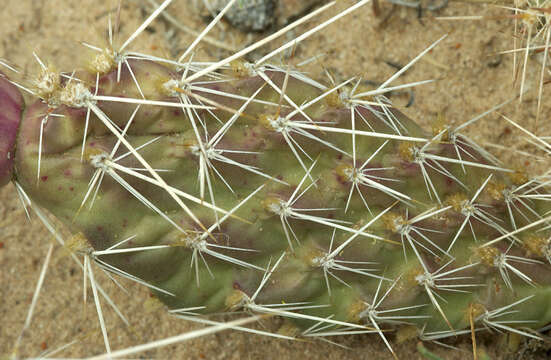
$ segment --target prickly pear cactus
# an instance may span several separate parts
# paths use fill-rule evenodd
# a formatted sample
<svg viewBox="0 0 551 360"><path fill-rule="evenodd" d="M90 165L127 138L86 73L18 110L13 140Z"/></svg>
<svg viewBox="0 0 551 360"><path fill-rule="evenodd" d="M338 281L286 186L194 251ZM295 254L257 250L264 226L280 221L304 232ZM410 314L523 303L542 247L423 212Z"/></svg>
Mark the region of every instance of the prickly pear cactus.
<svg viewBox="0 0 551 360"><path fill-rule="evenodd" d="M169 309L207 314L241 311L282 316L290 320L279 335L291 338L365 332L377 332L392 352L389 330L408 331L416 328L416 335L429 340L485 331L507 331L538 339L537 330L551 321L551 250L548 231L547 178L532 178L498 163L490 154L444 121L427 131L392 107L383 95L391 89L386 83L371 91L356 78L332 87L322 84L291 68L236 60L220 64L170 62L141 55L127 56L107 48L91 55L81 70L64 74L45 64L29 90L35 97L24 106L18 89L5 78L0 78L0 152L0 184L12 180L24 196L56 216L75 233L69 246L105 269L146 285Z"/></svg>

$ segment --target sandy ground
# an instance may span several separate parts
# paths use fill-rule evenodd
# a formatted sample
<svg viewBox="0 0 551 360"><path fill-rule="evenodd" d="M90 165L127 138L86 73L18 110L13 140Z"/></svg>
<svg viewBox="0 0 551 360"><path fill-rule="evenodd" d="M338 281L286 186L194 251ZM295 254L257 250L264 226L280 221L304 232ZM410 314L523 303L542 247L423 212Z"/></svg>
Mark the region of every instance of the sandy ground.
<svg viewBox="0 0 551 360"><path fill-rule="evenodd" d="M295 64L314 55L326 54L308 68L312 77L327 81L323 69L328 70L338 82L358 74L370 81L382 82L396 70L387 63L403 65L444 34L450 34L444 41L404 75L401 83L435 78L439 81L415 89L415 104L402 110L427 127L438 115L444 115L451 123L458 124L514 96L517 88L513 83L513 56L496 54L513 47L513 20L501 16L508 12L486 5L470 5L455 2L437 13L426 13L420 20L414 10L382 4L383 15L375 17L371 7L365 7L298 46L291 61ZM115 9L115 1L93 0L3 0L0 9L0 57L18 66L27 77L37 70L32 51L61 70L72 69L82 63L80 40L100 46L105 45L108 11ZM76 341L59 355L65 357L81 357L101 353L103 344L90 291L87 305L82 302L82 272L61 248L56 248L31 325L21 342L20 357L36 356L45 350L51 350ZM15 193L14 186L10 185L0 191L0 355L9 354L23 325L43 261L52 238L35 218L29 223ZM140 358L223 359L389 359L390 355L377 335L351 337L341 341L352 351L325 343L291 342L228 331L178 345L144 353ZM165 311L151 306L145 288L122 281L129 294L123 292L104 276L98 275L102 285L131 323L131 328L124 325L107 305L103 306L112 347L116 349L188 331L198 326L170 318ZM157 21L133 45L133 49L165 56L177 56L194 37L177 30L165 21ZM533 152L495 112L466 131L481 142ZM499 111L533 129L535 118L537 82L540 68L536 59L529 59L526 84L530 89L522 105L514 102ZM508 337L495 335L479 338L479 346L494 358L546 358L545 353L531 354L532 344L522 343L516 347ZM193 1L176 0L168 12L189 28L200 30L206 24L193 8ZM140 24L145 14L135 1L123 1L120 35L123 40ZM540 173L547 165L508 151L493 151L510 164L527 168L532 174ZM215 29L212 36L238 48L255 38L225 26L225 30ZM423 359L416 349L416 340L394 346L399 358ZM425 344L443 359L465 359L471 357L468 353ZM493 20L453 22L433 19L437 16L472 15L491 15ZM217 59L229 53L204 44L197 50L196 59ZM544 101L540 126L543 134L551 112L551 101ZM343 1L314 22L319 22L349 5L351 1ZM470 349L469 338L450 342L461 349ZM399 95L392 98L400 108L407 104L407 96ZM252 54L253 58L267 52L268 47ZM389 14L388 20L381 26L382 19ZM298 35L306 26L293 32Z"/></svg>

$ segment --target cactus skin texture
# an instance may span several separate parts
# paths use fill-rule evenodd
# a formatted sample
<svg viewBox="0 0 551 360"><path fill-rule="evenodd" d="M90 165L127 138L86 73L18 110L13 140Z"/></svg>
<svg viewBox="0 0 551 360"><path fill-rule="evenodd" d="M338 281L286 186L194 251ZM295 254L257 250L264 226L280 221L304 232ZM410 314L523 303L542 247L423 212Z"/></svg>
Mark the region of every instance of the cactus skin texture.
<svg viewBox="0 0 551 360"><path fill-rule="evenodd" d="M13 166L15 155L14 151L17 132L23 111L24 101L22 96L16 87L8 81L4 74L0 72L0 135L0 161L0 186L7 184L11 179L13 175Z"/></svg>
<svg viewBox="0 0 551 360"><path fill-rule="evenodd" d="M358 96L362 91L353 81L337 89L325 88L295 72L269 66L253 71L243 63L234 63L217 74L223 81L206 76L181 86L182 71L148 60L128 60L117 81L117 69L105 69L96 81L96 71L82 70L73 75L80 81L57 78L52 87L26 109L18 132L14 179L34 202L50 211L73 231L77 240L85 238L91 248L81 244L76 247L93 258L96 263L115 272L147 283L154 294L170 308L204 307L198 312L205 314L243 310L289 317L299 333L321 321L340 329L364 325L387 341L389 333L379 331L415 326L427 337L440 338L472 331L507 330L538 338L530 329L538 329L551 321L551 252L543 218L551 208L542 195L547 191L539 180L496 166L483 150L444 123L429 132L376 97ZM132 104L120 99L140 99L164 102L162 106ZM208 106L204 108L182 109L180 103ZM539 221L541 225L503 236ZM112 251L146 247L138 251ZM145 161L154 171L144 169ZM284 89L284 99L276 89ZM139 155L129 152L129 144Z"/></svg>

